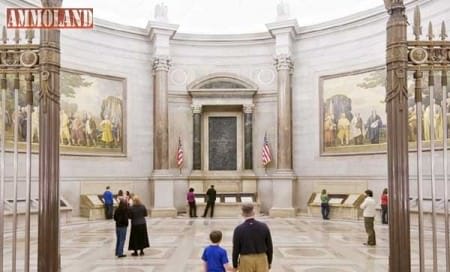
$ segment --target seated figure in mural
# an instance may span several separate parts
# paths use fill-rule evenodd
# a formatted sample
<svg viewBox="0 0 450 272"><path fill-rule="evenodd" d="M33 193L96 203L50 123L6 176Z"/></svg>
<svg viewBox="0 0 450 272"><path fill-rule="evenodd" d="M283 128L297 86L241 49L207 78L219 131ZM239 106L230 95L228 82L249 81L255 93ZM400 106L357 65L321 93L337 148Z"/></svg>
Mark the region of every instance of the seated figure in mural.
<svg viewBox="0 0 450 272"><path fill-rule="evenodd" d="M342 113L339 120L338 119L337 130L338 128L337 136L340 141L341 146L342 145L346 144L347 145L349 144L350 128L350 122L346 117L345 113Z"/></svg>
<svg viewBox="0 0 450 272"><path fill-rule="evenodd" d="M377 114L375 110L373 110L370 117L368 119L366 124L367 130L367 136L370 141L371 144L378 144L379 142L380 132L382 125L381 117Z"/></svg>

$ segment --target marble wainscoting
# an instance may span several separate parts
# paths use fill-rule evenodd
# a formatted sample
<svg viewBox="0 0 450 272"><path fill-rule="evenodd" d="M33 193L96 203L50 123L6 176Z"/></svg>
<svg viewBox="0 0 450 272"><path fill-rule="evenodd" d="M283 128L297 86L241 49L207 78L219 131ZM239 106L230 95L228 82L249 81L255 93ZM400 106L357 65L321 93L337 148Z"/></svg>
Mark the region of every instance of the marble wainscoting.
<svg viewBox="0 0 450 272"><path fill-rule="evenodd" d="M61 241L61 259L63 272L78 272L82 271L97 272L193 272L201 271L201 255L204 247L209 243L208 236L211 230L221 230L223 234L222 246L227 250L231 262L232 236L234 227L243 220L236 218L225 218L211 219L180 217L176 218L148 218L147 222L151 247L145 250L145 256L132 257L128 251L126 259L114 257L115 237L114 221L81 221L62 226ZM376 224L377 247L367 247L362 244L366 239L363 223L359 221L323 221L319 219L303 217L291 218L279 218L259 217L259 219L267 223L271 229L274 243L274 260L271 272L383 272L388 271L388 226ZM412 271L418 271L418 245L416 230L412 230ZM11 271L11 233L7 233L5 247L5 271ZM36 226L32 234L31 271L36 271L37 257ZM18 271L23 271L23 235L20 233L18 249ZM427 272L431 267L431 232L426 231L427 263ZM445 253L442 243L438 247L440 271L445 271ZM444 240L443 233L439 232L439 241Z"/></svg>

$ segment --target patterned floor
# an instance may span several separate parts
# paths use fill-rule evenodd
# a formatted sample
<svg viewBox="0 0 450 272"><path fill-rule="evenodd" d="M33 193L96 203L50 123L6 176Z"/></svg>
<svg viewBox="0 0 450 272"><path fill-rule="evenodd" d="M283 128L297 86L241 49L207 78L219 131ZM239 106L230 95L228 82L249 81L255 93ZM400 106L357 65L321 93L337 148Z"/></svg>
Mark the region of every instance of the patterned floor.
<svg viewBox="0 0 450 272"><path fill-rule="evenodd" d="M147 218L151 247L145 251L145 256L133 257L127 251L128 257L119 259L114 256L115 234L114 221L97 221L93 222L79 221L62 227L61 240L61 259L63 272L153 272L201 271L200 257L204 246L208 244L208 233L216 228L224 233L222 246L227 249L230 258L233 228L243 220L239 218L231 219L226 218L212 219L178 217L174 219ZM335 272L388 271L388 226L376 224L377 247L368 247L361 244L367 239L362 222L338 221L333 220L327 221L305 217L284 219L260 217L258 219L266 222L271 229L274 243L274 260L271 272ZM5 271L11 271L11 236L9 232L6 236L4 251ZM417 230L411 232L412 238L412 271L418 271ZM36 231L32 235L32 271L36 271ZM439 271L445 271L445 252L442 244L438 247L439 255ZM18 254L17 271L23 271L23 245L19 245ZM427 248L427 271L431 271L432 250ZM426 232L428 244L431 239L431 232ZM439 241L445 240L441 232L438 237ZM23 236L19 234L19 241L23 242Z"/></svg>

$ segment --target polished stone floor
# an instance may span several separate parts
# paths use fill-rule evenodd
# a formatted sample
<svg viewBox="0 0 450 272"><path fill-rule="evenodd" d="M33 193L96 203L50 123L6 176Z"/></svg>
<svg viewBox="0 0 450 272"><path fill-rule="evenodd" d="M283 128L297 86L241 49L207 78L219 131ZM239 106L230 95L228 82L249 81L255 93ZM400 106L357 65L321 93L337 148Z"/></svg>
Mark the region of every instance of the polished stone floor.
<svg viewBox="0 0 450 272"><path fill-rule="evenodd" d="M243 220L239 218L225 218L211 219L179 217L173 219L147 218L151 247L145 251L145 256L132 257L128 251L128 257L119 259L114 256L115 234L113 221L96 221L74 220L69 224L62 226L61 239L61 260L63 272L154 272L201 271L201 262L200 257L204 246L208 244L208 235L211 230L220 229L224 235L222 244L231 256L232 236L233 228ZM332 220L328 221L307 217L300 217L284 219L279 218L257 217L267 223L271 229L274 243L274 253L273 272L341 272L388 271L388 229L386 225L376 224L377 247L363 246L366 236L362 221L344 221ZM5 271L11 271L11 233L6 233L4 252ZM417 231L412 229L412 271L418 271L418 248ZM445 271L445 250L443 245L444 235L440 231L438 237L439 271ZM36 271L36 229L33 228L31 248L31 263L32 271ZM19 271L23 271L23 235L19 233L19 245L17 266ZM426 252L427 264L426 271L432 271L432 251L428 247ZM430 246L431 232L426 231L426 244Z"/></svg>

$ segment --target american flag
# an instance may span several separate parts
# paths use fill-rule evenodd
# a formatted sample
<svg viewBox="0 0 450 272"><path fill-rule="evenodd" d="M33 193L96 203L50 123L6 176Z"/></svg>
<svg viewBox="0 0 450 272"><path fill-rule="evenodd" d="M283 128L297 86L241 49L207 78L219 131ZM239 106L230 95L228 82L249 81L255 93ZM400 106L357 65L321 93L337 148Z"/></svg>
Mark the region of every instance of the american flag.
<svg viewBox="0 0 450 272"><path fill-rule="evenodd" d="M264 142L262 152L262 162L265 168L272 160L272 157L269 145L267 138L267 134L265 134L264 138Z"/></svg>
<svg viewBox="0 0 450 272"><path fill-rule="evenodd" d="M180 168L183 163L184 159L183 147L182 146L181 142L181 138L179 138L179 141L178 145L176 158L177 162L177 166Z"/></svg>

